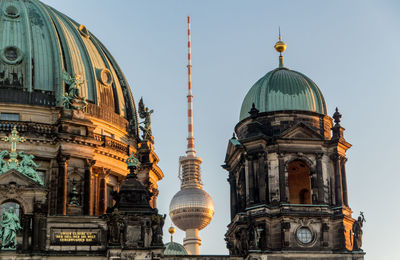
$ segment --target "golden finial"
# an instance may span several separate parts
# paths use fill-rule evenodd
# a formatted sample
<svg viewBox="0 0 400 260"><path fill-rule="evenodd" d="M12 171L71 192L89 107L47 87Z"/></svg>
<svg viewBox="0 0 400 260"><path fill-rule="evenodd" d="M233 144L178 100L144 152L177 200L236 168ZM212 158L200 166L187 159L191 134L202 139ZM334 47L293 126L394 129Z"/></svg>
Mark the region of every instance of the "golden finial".
<svg viewBox="0 0 400 260"><path fill-rule="evenodd" d="M175 228L171 226L168 230L168 231L172 236L175 232Z"/></svg>
<svg viewBox="0 0 400 260"><path fill-rule="evenodd" d="M173 234L175 233L175 229L172 225L168 230L168 231L171 235L171 244L173 241Z"/></svg>
<svg viewBox="0 0 400 260"><path fill-rule="evenodd" d="M287 45L283 42L281 37L280 28L279 29L279 41L275 44L274 48L275 46L276 51L280 53L280 56L286 49Z"/></svg>
<svg viewBox="0 0 400 260"><path fill-rule="evenodd" d="M279 67L281 68L285 67L283 65L283 59L282 54L286 49L287 45L282 41L280 30L280 26L279 29L279 41L275 44L274 49L275 47L276 51L280 53L279 58Z"/></svg>

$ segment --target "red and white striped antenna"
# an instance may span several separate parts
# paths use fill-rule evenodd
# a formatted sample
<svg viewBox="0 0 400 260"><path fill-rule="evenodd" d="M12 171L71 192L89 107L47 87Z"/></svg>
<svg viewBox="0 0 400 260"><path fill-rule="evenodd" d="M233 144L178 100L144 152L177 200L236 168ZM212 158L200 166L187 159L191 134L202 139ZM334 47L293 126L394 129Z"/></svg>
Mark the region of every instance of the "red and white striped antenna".
<svg viewBox="0 0 400 260"><path fill-rule="evenodd" d="M190 21L190 17L189 15L187 20L188 22L188 66L187 64L188 72L188 93L187 97L188 101L188 136L187 141L188 139L187 149L188 149L186 153L191 156L195 156L196 152L194 146L193 122L193 100L192 87L191 72L192 68L191 59L191 34Z"/></svg>

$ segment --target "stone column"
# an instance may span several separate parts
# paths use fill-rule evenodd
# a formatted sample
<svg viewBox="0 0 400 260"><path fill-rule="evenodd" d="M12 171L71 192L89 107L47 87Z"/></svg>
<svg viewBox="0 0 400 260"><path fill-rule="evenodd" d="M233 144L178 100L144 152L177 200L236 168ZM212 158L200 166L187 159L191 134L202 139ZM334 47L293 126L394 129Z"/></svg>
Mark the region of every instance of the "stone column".
<svg viewBox="0 0 400 260"><path fill-rule="evenodd" d="M287 189L286 180L285 168L284 161L284 156L283 154L279 154L278 159L279 157L279 182L280 198L280 202L284 202L282 203L288 202L288 198L286 190Z"/></svg>
<svg viewBox="0 0 400 260"><path fill-rule="evenodd" d="M325 200L324 195L324 190L323 175L322 164L322 160L323 154L317 153L319 154L316 154L316 165L317 183L318 197L317 202L321 204L323 204Z"/></svg>
<svg viewBox="0 0 400 260"><path fill-rule="evenodd" d="M105 178L101 178L99 188L99 215L104 214L106 210L106 182Z"/></svg>
<svg viewBox="0 0 400 260"><path fill-rule="evenodd" d="M268 180L267 176L268 174L265 169L265 157L263 153L259 153L258 156L258 175L259 181L258 179L259 193L259 201L262 203L268 203L268 198L269 194L268 189Z"/></svg>
<svg viewBox="0 0 400 260"><path fill-rule="evenodd" d="M56 215L57 213L57 197L59 192L58 191L58 176L59 166L57 160L57 158L53 158L55 159L52 159L50 164L49 179L49 191L50 189L49 196L49 204L48 202L49 207L49 211L50 215Z"/></svg>
<svg viewBox="0 0 400 260"><path fill-rule="evenodd" d="M93 191L92 196L94 196L93 201L93 214L95 215L99 215L99 195L99 174L96 170L96 172L93 172Z"/></svg>
<svg viewBox="0 0 400 260"><path fill-rule="evenodd" d="M84 187L84 204L83 202L84 210L84 214L87 215L93 215L93 178L94 180L93 172L92 168L96 161L94 160L87 159L86 162L85 168Z"/></svg>
<svg viewBox="0 0 400 260"><path fill-rule="evenodd" d="M58 159L59 170L58 171L58 185L57 206L57 214L62 215L66 215L67 209L67 173L68 175L67 170L69 158L69 156L60 155Z"/></svg>
<svg viewBox="0 0 400 260"><path fill-rule="evenodd" d="M228 181L230 184L230 193L231 211L231 220L233 219L237 212L237 201L236 180L234 174L231 172L229 172L229 176Z"/></svg>
<svg viewBox="0 0 400 260"><path fill-rule="evenodd" d="M246 159L246 204L248 205L252 205L250 204L254 203L254 172L253 161L253 157L252 155L248 155Z"/></svg>
<svg viewBox="0 0 400 260"><path fill-rule="evenodd" d="M343 204L342 184L341 168L340 155L336 154L334 155L333 156L334 167L335 175L335 195L336 205L338 206L342 206Z"/></svg>
<svg viewBox="0 0 400 260"><path fill-rule="evenodd" d="M30 223L32 216L33 215L28 215L24 214L22 218L21 224L23 231L23 235L22 250L24 251L28 251L29 249L29 234L31 233L30 230Z"/></svg>
<svg viewBox="0 0 400 260"><path fill-rule="evenodd" d="M341 163L341 174L342 180L343 198L343 204L347 206L348 206L348 202L347 185L346 175L345 166L346 161L347 163L347 158L343 157L342 156Z"/></svg>
<svg viewBox="0 0 400 260"><path fill-rule="evenodd" d="M32 241L33 251L37 251L36 252L40 250L40 229L40 219L38 214L34 214L33 218L32 229L33 232L32 237Z"/></svg>
<svg viewBox="0 0 400 260"><path fill-rule="evenodd" d="M110 173L110 169L103 169L103 173L100 179L99 192L99 213L100 215L105 213L107 208L107 185L108 181L107 179Z"/></svg>

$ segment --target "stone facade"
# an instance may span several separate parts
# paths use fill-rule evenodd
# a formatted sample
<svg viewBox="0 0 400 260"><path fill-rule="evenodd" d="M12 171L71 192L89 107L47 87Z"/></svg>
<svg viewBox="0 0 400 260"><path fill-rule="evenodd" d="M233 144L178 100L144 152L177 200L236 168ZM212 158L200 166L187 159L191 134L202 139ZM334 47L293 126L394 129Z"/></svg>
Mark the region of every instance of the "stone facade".
<svg viewBox="0 0 400 260"><path fill-rule="evenodd" d="M18 233L18 242L17 255L13 255L13 259L17 258L28 259L25 254L37 254L47 258L66 255L80 256L107 257L118 253L123 258L126 250L130 251L140 249L150 254L160 254L164 245L158 240L153 242L151 234L159 232L160 217L155 209L158 192L157 182L164 177L157 164L159 160L155 153L152 141L141 141L135 133L130 131L128 120L117 116L119 124L115 124L96 114L91 114L89 110L84 111L42 108L23 105L9 105L0 105L0 113L19 115L16 121L0 120L0 138L8 135L15 125L20 135L26 138L26 142L17 144L17 150L35 155L35 161L39 166L37 170L43 178L44 186L38 184L16 170L11 170L0 175L0 204L12 202L19 205L22 231ZM137 154L143 163L137 170L141 182L137 181L137 185L147 194L144 202L147 212L125 212L121 210L117 217L111 209L115 208L116 198L129 173L126 162L130 154ZM9 150L10 143L0 141L0 150ZM9 259L10 252L1 251L0 259ZM115 233L119 234L117 239ZM120 124L124 125L121 129Z"/></svg>
<svg viewBox="0 0 400 260"><path fill-rule="evenodd" d="M242 121L236 126L234 136L229 141L224 167L229 173L229 181L231 189L231 219L226 236L227 245L231 255L246 256L257 259L363 259L363 252L357 248L353 248L353 225L355 221L352 217L348 202L345 164L346 160L346 150L352 146L343 137L343 129L340 125L340 117L333 123L330 117L312 112L300 111L285 111L259 113L253 106L249 118Z"/></svg>

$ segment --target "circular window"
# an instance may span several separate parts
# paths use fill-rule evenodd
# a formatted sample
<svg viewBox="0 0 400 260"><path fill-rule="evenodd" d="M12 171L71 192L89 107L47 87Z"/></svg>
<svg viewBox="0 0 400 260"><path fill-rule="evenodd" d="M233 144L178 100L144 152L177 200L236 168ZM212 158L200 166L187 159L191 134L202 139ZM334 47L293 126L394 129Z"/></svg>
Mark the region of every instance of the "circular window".
<svg viewBox="0 0 400 260"><path fill-rule="evenodd" d="M89 32L85 26L84 25L80 25L79 28L79 30L80 34L86 38L89 38L90 36Z"/></svg>
<svg viewBox="0 0 400 260"><path fill-rule="evenodd" d="M11 5L7 7L4 12L7 17L14 18L18 18L19 16L19 11L16 6Z"/></svg>
<svg viewBox="0 0 400 260"><path fill-rule="evenodd" d="M19 63L22 59L22 54L20 50L16 47L14 46L10 46L3 49L1 57L3 61L9 64L15 64Z"/></svg>
<svg viewBox="0 0 400 260"><path fill-rule="evenodd" d="M111 72L106 68L105 68L100 71L100 82L105 85L107 86L111 85L113 80Z"/></svg>
<svg viewBox="0 0 400 260"><path fill-rule="evenodd" d="M308 244L308 243L312 242L313 238L312 233L310 229L306 227L302 227L297 230L297 235L296 233L297 238L300 242L304 244Z"/></svg>

